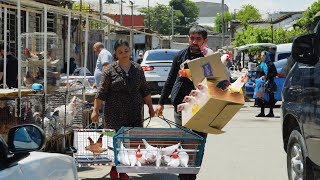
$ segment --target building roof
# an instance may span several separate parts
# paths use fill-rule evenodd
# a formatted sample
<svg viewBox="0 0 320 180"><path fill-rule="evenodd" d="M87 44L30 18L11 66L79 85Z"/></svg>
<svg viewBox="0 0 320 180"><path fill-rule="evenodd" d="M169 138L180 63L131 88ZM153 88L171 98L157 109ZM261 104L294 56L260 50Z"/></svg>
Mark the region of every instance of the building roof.
<svg viewBox="0 0 320 180"><path fill-rule="evenodd" d="M281 14L279 17L271 21L271 20L270 18L271 24L275 24L280 22L293 16L293 15L300 14L301 14L302 17L303 11L299 11L297 12L280 12Z"/></svg>

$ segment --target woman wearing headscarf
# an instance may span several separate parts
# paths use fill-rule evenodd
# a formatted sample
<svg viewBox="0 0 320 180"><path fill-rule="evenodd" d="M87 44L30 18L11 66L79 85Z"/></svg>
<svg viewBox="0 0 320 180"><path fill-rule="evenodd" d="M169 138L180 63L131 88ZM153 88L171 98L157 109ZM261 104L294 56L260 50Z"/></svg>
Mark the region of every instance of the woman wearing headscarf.
<svg viewBox="0 0 320 180"><path fill-rule="evenodd" d="M275 81L274 83L274 79L277 75L277 71L276 68L274 64L271 60L270 57L270 53L267 51L262 51L261 54L261 58L262 62L260 64L257 69L256 76L256 77L262 79L260 80L265 81L265 91L269 96L269 101L264 100L262 99L258 99L258 103L260 104L261 108L261 112L255 117L274 117L273 111L274 103L275 103L274 94L277 90L277 87ZM264 109L266 104L268 104L270 108L269 114L265 115Z"/></svg>

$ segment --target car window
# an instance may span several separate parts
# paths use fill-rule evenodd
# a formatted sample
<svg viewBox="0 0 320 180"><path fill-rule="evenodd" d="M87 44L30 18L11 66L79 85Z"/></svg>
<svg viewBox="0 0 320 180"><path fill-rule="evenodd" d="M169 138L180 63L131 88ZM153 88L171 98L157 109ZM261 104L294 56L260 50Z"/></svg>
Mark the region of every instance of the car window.
<svg viewBox="0 0 320 180"><path fill-rule="evenodd" d="M288 58L291 54L292 53L279 53L278 56L278 60L284 59Z"/></svg>
<svg viewBox="0 0 320 180"><path fill-rule="evenodd" d="M155 52L148 54L148 56L146 58L147 61L156 61L163 60L168 61L166 60L171 61L172 61L177 53L178 52L172 52L166 51L164 52Z"/></svg>

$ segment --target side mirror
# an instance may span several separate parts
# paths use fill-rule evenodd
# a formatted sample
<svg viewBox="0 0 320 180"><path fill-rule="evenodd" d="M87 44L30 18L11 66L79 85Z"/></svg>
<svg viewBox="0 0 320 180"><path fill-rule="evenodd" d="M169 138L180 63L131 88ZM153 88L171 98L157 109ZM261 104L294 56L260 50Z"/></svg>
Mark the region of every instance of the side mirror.
<svg viewBox="0 0 320 180"><path fill-rule="evenodd" d="M317 46L316 48L317 42L316 34L308 34L310 35L305 35L297 37L294 41L292 47L292 56L294 60L300 63L302 63L312 65L316 64L319 60L317 52Z"/></svg>
<svg viewBox="0 0 320 180"><path fill-rule="evenodd" d="M43 130L37 126L32 124L27 124L29 125L22 125L11 128L8 133L8 147L10 152L14 153L21 152L26 152L41 150L45 142L45 136Z"/></svg>

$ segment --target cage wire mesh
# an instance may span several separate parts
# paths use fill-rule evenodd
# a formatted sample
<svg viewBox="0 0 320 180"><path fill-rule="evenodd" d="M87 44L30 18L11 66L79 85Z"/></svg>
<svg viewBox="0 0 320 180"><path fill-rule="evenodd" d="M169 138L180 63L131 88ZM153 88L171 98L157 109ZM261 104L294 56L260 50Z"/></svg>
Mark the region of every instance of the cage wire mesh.
<svg viewBox="0 0 320 180"><path fill-rule="evenodd" d="M46 95L47 98L47 102L44 119L44 127L47 139L45 151L58 152L65 152L66 149L70 149L72 147L73 133L73 129L83 128L83 112L84 102L82 96L79 96L74 92L78 91L78 93L82 95L83 88L77 90L69 91L69 94L66 90L60 91L53 91Z"/></svg>
<svg viewBox="0 0 320 180"><path fill-rule="evenodd" d="M7 134L9 130L10 129L15 126L19 124L19 120L17 110L18 98L14 97L7 97L5 98L1 98L0 101L0 133L5 140L7 140Z"/></svg>
<svg viewBox="0 0 320 180"><path fill-rule="evenodd" d="M59 87L60 79L60 68L61 64L58 53L59 52L58 41L58 37L56 33L50 33L52 32L47 33L47 52L44 52L44 39L45 33L37 32L31 33L22 33L21 38L22 46L21 44L22 52L22 85L30 89L33 83L44 83L44 62L45 56L47 59L47 88L50 92L50 90L55 90Z"/></svg>
<svg viewBox="0 0 320 180"><path fill-rule="evenodd" d="M96 165L112 165L114 160L113 143L113 138L115 131L111 129L74 129L74 141L73 146L77 151L72 155L75 159L79 166Z"/></svg>

